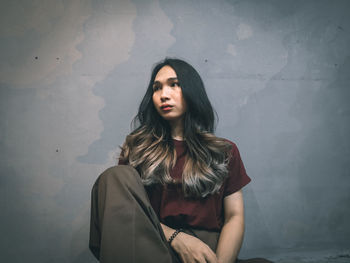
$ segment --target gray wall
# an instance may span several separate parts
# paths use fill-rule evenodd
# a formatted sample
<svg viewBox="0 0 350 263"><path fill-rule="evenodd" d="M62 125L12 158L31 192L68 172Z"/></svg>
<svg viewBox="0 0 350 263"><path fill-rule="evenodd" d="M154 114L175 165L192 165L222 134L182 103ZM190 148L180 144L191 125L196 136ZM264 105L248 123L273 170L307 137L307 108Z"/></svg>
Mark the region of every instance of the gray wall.
<svg viewBox="0 0 350 263"><path fill-rule="evenodd" d="M350 241L350 178L350 121L350 93L349 86L350 64L350 1L297 1L293 0L235 1L205 1L79 0L66 1L46 0L31 1L1 0L0 11L0 127L1 255L0 262L95 262L87 249L89 219L90 189L95 179L104 169L115 164L118 148L130 130L130 122L145 91L152 65L166 56L175 56L186 59L198 69L205 82L208 93L220 118L216 133L238 143L248 173L254 181L245 188L246 218L246 236L241 256L263 255L272 257L282 251L304 248L308 249L345 248Z"/></svg>

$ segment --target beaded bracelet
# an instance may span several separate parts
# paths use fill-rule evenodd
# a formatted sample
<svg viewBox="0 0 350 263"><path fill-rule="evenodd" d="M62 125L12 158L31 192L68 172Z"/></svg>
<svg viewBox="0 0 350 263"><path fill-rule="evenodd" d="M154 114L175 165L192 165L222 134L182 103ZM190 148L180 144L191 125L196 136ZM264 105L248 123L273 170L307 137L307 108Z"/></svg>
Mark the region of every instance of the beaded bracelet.
<svg viewBox="0 0 350 263"><path fill-rule="evenodd" d="M174 238L181 232L183 232L183 229L179 228L181 229L177 229L171 236L168 241L169 246L170 245Z"/></svg>

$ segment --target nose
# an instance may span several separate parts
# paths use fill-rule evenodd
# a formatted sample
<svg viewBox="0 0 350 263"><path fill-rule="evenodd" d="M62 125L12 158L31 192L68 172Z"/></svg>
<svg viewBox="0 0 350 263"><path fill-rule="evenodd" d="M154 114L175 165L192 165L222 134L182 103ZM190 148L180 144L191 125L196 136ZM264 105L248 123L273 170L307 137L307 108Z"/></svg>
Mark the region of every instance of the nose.
<svg viewBox="0 0 350 263"><path fill-rule="evenodd" d="M167 101L165 100L169 100L170 96L170 91L169 87L165 86L164 86L161 91L160 97L162 102Z"/></svg>

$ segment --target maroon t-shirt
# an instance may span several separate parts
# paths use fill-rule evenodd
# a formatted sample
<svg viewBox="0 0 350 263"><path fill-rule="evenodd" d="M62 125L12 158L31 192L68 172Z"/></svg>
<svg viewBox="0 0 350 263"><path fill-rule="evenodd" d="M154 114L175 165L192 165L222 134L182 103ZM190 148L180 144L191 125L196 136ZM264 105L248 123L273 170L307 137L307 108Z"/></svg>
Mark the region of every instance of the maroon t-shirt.
<svg viewBox="0 0 350 263"><path fill-rule="evenodd" d="M233 142L227 140L232 146L231 158L228 165L228 175L218 193L199 199L185 199L182 190L181 184L172 184L163 186L159 184L145 187L152 206L158 217L161 222L170 227L176 228L181 227L190 227L198 229L203 229L216 231L220 231L224 221L223 206L223 199L227 196L239 190L252 180L247 175L237 147ZM170 173L171 177L181 181L182 173L185 160L186 150L186 145L184 141L173 140L177 155L177 161L175 167Z"/></svg>

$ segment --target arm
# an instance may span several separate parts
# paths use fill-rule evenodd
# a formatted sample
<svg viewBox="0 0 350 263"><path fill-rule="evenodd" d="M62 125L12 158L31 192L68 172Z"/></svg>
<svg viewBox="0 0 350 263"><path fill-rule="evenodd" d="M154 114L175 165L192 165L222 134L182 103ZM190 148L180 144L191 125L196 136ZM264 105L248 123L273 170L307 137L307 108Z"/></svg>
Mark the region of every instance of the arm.
<svg viewBox="0 0 350 263"><path fill-rule="evenodd" d="M210 249L208 245L207 245L199 239L188 234L181 232L171 241L171 246L176 252L180 257L182 262L185 263L199 262L200 263L217 263L217 259L215 253ZM169 240L170 236L175 232L175 230L161 223L162 228L164 233L167 240Z"/></svg>
<svg viewBox="0 0 350 263"><path fill-rule="evenodd" d="M224 224L222 228L216 252L218 262L222 263L231 262L235 262L242 244L244 233L244 210L243 195L241 190L225 197L224 200Z"/></svg>
<svg viewBox="0 0 350 263"><path fill-rule="evenodd" d="M175 231L176 230L167 226L162 223L160 223L161 226L165 236L168 241L171 236Z"/></svg>

